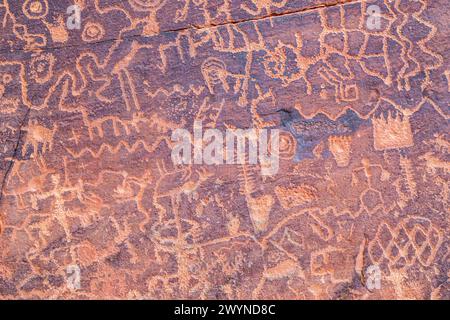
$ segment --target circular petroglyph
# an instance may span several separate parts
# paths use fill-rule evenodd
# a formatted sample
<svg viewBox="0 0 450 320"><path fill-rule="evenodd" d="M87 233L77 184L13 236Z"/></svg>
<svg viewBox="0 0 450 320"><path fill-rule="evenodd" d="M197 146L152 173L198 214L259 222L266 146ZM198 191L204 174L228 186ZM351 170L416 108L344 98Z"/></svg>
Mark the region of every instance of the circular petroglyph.
<svg viewBox="0 0 450 320"><path fill-rule="evenodd" d="M4 84L8 84L12 81L12 77L11 74L6 73L6 75L5 73L2 77L2 83Z"/></svg>
<svg viewBox="0 0 450 320"><path fill-rule="evenodd" d="M44 54L34 57L31 62L30 69L31 67L30 73L32 79L38 83L42 84L48 82L52 78L53 74L53 69L55 62L55 57L51 53L47 54Z"/></svg>
<svg viewBox="0 0 450 320"><path fill-rule="evenodd" d="M297 144L297 142L293 135L288 132L281 131L280 133L279 148L279 158L289 160L293 158L296 152Z"/></svg>
<svg viewBox="0 0 450 320"><path fill-rule="evenodd" d="M98 41L102 39L105 33L105 31L102 25L97 23L90 22L88 23L87 23L83 31L82 36L83 41L89 42L93 42Z"/></svg>
<svg viewBox="0 0 450 320"><path fill-rule="evenodd" d="M46 0L28 0L26 1L25 1L22 8L24 13L27 18L32 19L41 19L45 17L48 13L48 4Z"/></svg>

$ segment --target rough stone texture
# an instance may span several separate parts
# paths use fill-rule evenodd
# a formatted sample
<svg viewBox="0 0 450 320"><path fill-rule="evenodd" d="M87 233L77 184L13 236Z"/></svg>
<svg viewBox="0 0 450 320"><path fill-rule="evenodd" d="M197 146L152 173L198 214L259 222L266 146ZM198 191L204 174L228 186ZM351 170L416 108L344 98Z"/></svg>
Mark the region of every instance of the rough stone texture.
<svg viewBox="0 0 450 320"><path fill-rule="evenodd" d="M325 1L247 0L131 0L127 1L5 0L0 5L0 212L0 297L4 299L23 298L53 298L364 299L450 299L449 272L449 93L450 89L448 0ZM171 160L171 132L177 128L191 129L195 119L201 119L206 128L277 128L282 130L280 171L272 177L261 177L259 165L225 166L190 165L174 166ZM76 3L82 7L82 30L65 29L66 7ZM380 30L366 29L368 5L379 5L383 22ZM367 268L375 264L381 269L381 289L367 290ZM81 289L72 291L67 285L68 265L81 267Z"/></svg>

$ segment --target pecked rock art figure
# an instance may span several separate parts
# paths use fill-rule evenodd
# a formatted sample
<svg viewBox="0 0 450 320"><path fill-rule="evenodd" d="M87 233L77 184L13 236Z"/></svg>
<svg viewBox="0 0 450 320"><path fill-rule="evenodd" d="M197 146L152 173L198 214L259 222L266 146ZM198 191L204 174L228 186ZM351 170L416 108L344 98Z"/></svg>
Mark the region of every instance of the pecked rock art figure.
<svg viewBox="0 0 450 320"><path fill-rule="evenodd" d="M0 179L0 298L282 299L358 299L391 298L444 299L448 297L449 190L448 79L446 16L439 13L443 1L363 1L155 0L95 0L91 1L9 0L0 3ZM279 170L271 175L261 175L262 164L173 164L171 156L174 129L187 129L191 134L195 121L201 121L204 129L229 130L249 128L279 130ZM68 5L79 5L83 17L79 30L65 28ZM67 278L78 269L82 274L79 288L68 287ZM381 288L373 290L366 283L376 269L381 277ZM376 5L381 15L373 16Z"/></svg>
<svg viewBox="0 0 450 320"><path fill-rule="evenodd" d="M287 88L295 88L307 94L297 99L297 106L306 115L311 116L323 111L334 118L346 107L351 107L360 115L365 117L372 112L377 101L381 98L391 99L404 108L416 110L423 101L422 91L430 87L434 72L443 66L443 56L430 46L436 33L436 27L427 20L424 13L428 5L422 1L411 5L398 1L378 1L369 5L377 5L380 10L379 23L375 26L367 25L369 3L363 2L320 9L317 13L307 14L301 22L292 17L292 22L304 24L308 32L292 32L289 41L279 40L269 46L263 63L265 74ZM409 31L414 28L421 31L415 34ZM281 105L287 97L280 97Z"/></svg>

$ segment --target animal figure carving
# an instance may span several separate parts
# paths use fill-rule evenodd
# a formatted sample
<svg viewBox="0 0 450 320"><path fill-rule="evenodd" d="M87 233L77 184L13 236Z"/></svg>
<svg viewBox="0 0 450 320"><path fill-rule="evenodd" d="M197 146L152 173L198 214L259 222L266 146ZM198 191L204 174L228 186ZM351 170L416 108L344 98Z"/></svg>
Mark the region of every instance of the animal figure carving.
<svg viewBox="0 0 450 320"><path fill-rule="evenodd" d="M27 132L22 152L22 154L24 157L29 147L32 147L33 152L34 156L38 154L39 146L43 147L42 148L42 152L44 153L48 151L52 151L53 145L53 141L55 133L58 129L55 123L54 128L50 129L38 124L37 120L31 120L26 128L23 129Z"/></svg>

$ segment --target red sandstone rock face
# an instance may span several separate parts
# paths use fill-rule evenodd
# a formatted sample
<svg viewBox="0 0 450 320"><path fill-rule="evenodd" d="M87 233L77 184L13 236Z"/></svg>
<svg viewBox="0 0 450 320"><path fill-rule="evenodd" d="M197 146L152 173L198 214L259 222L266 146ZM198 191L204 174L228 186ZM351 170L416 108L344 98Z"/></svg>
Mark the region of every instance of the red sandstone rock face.
<svg viewBox="0 0 450 320"><path fill-rule="evenodd" d="M446 1L345 1L229 0L205 1L131 0L127 1L5 0L0 5L0 183L0 297L4 299L25 298L47 298L322 299L449 299L449 90L449 16ZM280 130L280 167L276 175L262 176L260 164L226 165L173 165L171 134L180 127L191 131L197 119L207 128L271 128ZM75 3L81 8L81 29L67 30L67 8ZM380 26L374 29L368 23L371 5L379 6ZM376 274L380 276L380 286L373 285ZM79 274L79 287L74 279Z"/></svg>

